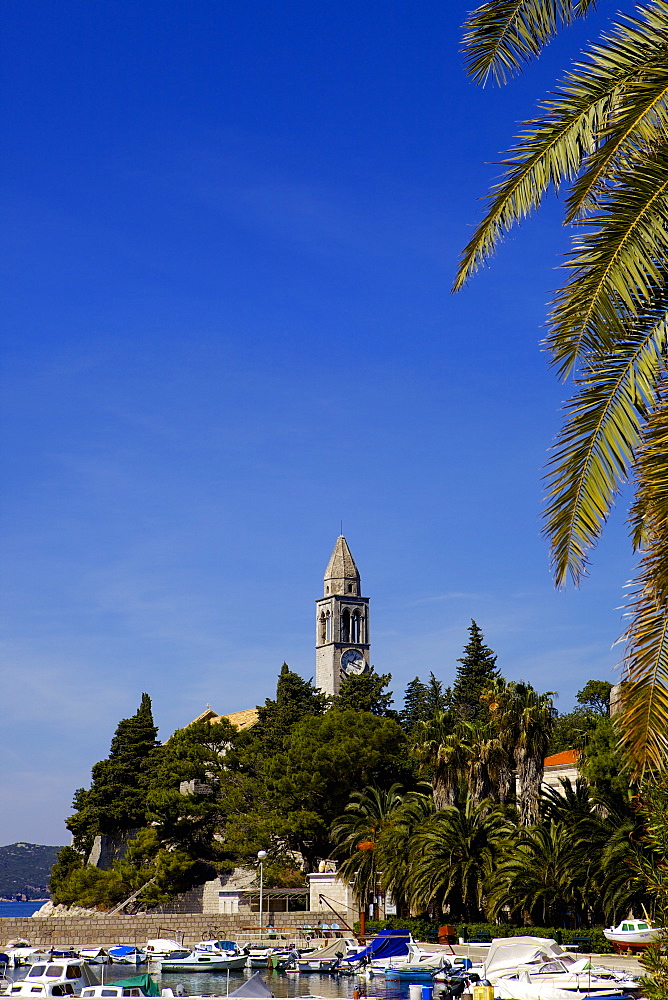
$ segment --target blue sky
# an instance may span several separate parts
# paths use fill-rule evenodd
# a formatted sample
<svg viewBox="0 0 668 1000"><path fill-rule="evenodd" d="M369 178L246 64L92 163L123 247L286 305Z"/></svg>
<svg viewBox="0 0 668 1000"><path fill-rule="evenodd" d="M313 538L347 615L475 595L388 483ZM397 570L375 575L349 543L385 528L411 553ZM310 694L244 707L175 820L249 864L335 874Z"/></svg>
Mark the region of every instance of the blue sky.
<svg viewBox="0 0 668 1000"><path fill-rule="evenodd" d="M491 164L582 42L595 36L602 15L570 32L509 88L477 90L464 75L458 44L467 4L384 0L326 5L304 2L108 2L10 0L3 6L5 260L2 443L6 487L2 501L3 695L0 842L64 843L72 794L107 750L118 719L136 711L142 691L150 692L163 740L210 704L220 713L244 709L272 694L282 660L305 676L314 675L314 602L341 521L371 601L372 661L391 674L398 701L409 679L432 671L450 683L473 616L507 675L558 692L562 712L589 677L614 678L624 584L633 570L621 503L581 592L553 590L546 544L540 537L541 471L567 390L555 382L539 345L549 298L567 242L554 202L507 242L493 265L457 297L449 294L458 256L482 210L479 199L498 171Z"/></svg>

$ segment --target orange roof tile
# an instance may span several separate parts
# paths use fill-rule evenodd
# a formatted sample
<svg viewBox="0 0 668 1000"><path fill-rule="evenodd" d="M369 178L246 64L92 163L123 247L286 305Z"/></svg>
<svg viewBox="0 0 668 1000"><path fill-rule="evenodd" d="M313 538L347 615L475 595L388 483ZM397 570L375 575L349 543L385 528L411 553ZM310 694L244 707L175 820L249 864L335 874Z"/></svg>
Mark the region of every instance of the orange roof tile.
<svg viewBox="0 0 668 1000"><path fill-rule="evenodd" d="M544 759L544 767L555 766L563 766L575 764L580 754L580 750L566 750L550 756Z"/></svg>

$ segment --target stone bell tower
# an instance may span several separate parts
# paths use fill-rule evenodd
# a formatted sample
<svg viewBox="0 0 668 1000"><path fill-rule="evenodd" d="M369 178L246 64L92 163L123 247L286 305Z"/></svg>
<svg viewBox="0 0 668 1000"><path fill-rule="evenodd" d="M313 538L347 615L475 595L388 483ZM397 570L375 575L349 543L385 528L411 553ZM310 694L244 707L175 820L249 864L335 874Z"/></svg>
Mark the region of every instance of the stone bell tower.
<svg viewBox="0 0 668 1000"><path fill-rule="evenodd" d="M337 695L341 681L345 676L362 673L369 668L369 599L361 596L360 575L344 536L339 535L324 575L324 596L316 601L316 686L327 695Z"/></svg>

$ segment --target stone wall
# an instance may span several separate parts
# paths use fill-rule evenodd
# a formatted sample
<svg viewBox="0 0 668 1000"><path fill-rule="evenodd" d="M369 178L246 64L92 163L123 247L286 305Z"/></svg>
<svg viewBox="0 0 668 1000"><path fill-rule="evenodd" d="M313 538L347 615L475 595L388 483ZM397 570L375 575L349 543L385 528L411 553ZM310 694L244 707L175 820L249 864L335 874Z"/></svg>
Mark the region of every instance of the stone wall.
<svg viewBox="0 0 668 1000"><path fill-rule="evenodd" d="M103 946L119 944L142 945L150 938L167 937L183 942L185 946L191 946L204 939L220 938L234 940L241 943L260 940L258 914L209 914L175 913L126 915L120 914L111 916L101 913L88 915L67 915L48 917L0 917L0 947L17 938L25 938L31 945L44 947L59 946ZM290 942L302 941L315 934L314 929L324 916L321 912L296 911L272 914L273 925L279 938Z"/></svg>

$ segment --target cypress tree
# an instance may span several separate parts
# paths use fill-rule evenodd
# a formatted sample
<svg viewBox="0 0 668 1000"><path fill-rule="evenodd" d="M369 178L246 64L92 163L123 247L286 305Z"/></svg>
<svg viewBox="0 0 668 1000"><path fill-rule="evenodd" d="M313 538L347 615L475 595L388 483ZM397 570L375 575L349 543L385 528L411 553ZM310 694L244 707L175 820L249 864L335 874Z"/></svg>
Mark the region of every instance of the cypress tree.
<svg viewBox="0 0 668 1000"><path fill-rule="evenodd" d="M496 656L490 648L485 645L483 633L475 621L471 620L469 631L469 641L463 650L464 656L457 661L459 664L451 694L451 707L456 718L466 720L479 719L484 710L480 702L480 695L490 682L500 676L500 671L496 669Z"/></svg>
<svg viewBox="0 0 668 1000"><path fill-rule="evenodd" d="M133 717L120 721L112 741L108 758L95 764L92 769L92 784L89 790L79 789L75 794L74 804L78 813L68 819L67 826L73 832L76 842L85 850L97 834L118 835L146 824L146 798L158 758L157 728L153 720L150 696L144 692L139 708Z"/></svg>

